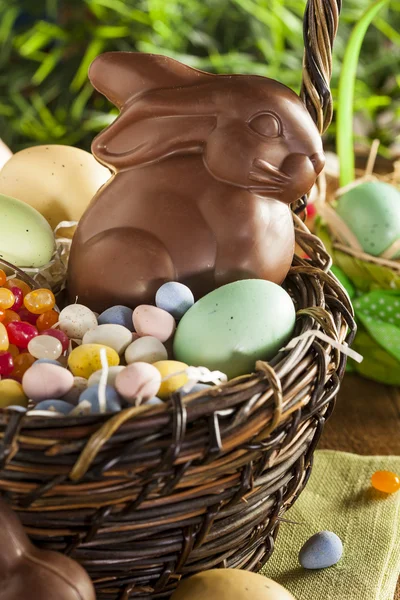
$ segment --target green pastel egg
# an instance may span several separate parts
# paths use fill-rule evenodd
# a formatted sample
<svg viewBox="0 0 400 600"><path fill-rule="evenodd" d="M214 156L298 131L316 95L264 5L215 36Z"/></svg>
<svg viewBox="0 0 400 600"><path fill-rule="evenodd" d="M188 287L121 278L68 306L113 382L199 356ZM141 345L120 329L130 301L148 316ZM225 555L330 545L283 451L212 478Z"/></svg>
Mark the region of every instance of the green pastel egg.
<svg viewBox="0 0 400 600"><path fill-rule="evenodd" d="M285 290L278 285L264 280L243 280L218 288L201 299L190 308L179 323L174 340L174 354L176 359L192 366L203 366L213 370L219 370L227 374L229 378L253 372L256 360L267 360L273 357L290 338L294 328L296 318L294 304Z"/></svg>
<svg viewBox="0 0 400 600"><path fill-rule="evenodd" d="M366 182L348 191L339 198L336 211L354 234L365 252L374 256L378 256L400 238L400 191L393 186L382 182ZM400 258L400 251L390 258Z"/></svg>
<svg viewBox="0 0 400 600"><path fill-rule="evenodd" d="M36 210L27 204L14 198L0 194L0 257L20 267L41 267L50 261L54 248L54 235L50 226L44 217Z"/></svg>

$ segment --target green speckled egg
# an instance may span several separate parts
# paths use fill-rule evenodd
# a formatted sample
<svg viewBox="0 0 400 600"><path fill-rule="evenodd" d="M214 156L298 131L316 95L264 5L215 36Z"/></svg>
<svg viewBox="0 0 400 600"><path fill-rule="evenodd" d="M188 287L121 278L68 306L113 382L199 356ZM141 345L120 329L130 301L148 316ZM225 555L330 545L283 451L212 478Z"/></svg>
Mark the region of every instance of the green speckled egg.
<svg viewBox="0 0 400 600"><path fill-rule="evenodd" d="M338 199L337 212L357 238L364 251L374 256L379 256L396 241L400 238L400 191L393 186L382 182L366 182L348 191ZM399 252L392 258L400 258Z"/></svg>
<svg viewBox="0 0 400 600"><path fill-rule="evenodd" d="M54 248L54 236L51 227L43 216L28 204L13 198L0 194L0 257L20 267L41 267L50 261Z"/></svg>
<svg viewBox="0 0 400 600"><path fill-rule="evenodd" d="M192 366L203 366L213 370L219 370L227 374L229 378L253 372L256 360L267 360L273 357L278 351L291 337L295 323L295 310L293 302L287 292L277 284L263 280L243 280L226 285L213 291L198 301L187 312L179 323L174 340L174 354L176 359Z"/></svg>

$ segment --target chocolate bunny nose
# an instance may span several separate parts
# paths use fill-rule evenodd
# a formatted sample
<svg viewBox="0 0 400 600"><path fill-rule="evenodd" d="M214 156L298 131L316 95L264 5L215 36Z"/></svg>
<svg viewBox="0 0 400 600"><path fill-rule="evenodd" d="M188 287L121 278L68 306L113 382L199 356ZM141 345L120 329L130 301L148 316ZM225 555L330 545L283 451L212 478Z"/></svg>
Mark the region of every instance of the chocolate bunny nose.
<svg viewBox="0 0 400 600"><path fill-rule="evenodd" d="M313 164L316 174L319 175L325 165L325 157L323 153L321 152L317 152L310 156L311 163Z"/></svg>

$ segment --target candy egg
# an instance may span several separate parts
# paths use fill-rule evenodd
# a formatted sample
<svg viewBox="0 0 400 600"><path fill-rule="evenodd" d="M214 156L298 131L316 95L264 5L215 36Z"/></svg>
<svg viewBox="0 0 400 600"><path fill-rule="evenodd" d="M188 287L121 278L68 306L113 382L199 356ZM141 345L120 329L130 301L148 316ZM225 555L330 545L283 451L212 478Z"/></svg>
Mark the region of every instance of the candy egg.
<svg viewBox="0 0 400 600"><path fill-rule="evenodd" d="M74 349L68 357L68 365L73 375L86 378L87 379L96 371L102 369L100 353L101 349L105 349L107 361L109 366L115 366L119 365L119 356L115 350L106 346L98 344L84 344Z"/></svg>
<svg viewBox="0 0 400 600"><path fill-rule="evenodd" d="M157 292L155 302L156 300L156 306L168 312L176 319L180 320L194 303L194 297L192 292L188 287L181 283L177 282L167 282L161 286Z"/></svg>
<svg viewBox="0 0 400 600"><path fill-rule="evenodd" d="M132 342L125 350L125 359L128 365L129 364L136 362L154 363L158 361L167 360L168 356L166 348L157 338L149 336L144 336Z"/></svg>
<svg viewBox="0 0 400 600"><path fill-rule="evenodd" d="M73 375L66 369L60 366L56 366L52 364L42 363L32 365L24 374L22 380L22 384L25 394L34 401L37 402L48 399L58 399L65 395L73 386Z"/></svg>
<svg viewBox="0 0 400 600"><path fill-rule="evenodd" d="M116 390L123 398L129 402L139 404L144 401L156 396L160 388L161 378L160 372L153 366L147 363L142 363L138 362L127 366L122 372L118 374L115 383Z"/></svg>
<svg viewBox="0 0 400 600"><path fill-rule="evenodd" d="M10 376L14 368L14 363L12 355L8 352L2 351L0 351L0 378Z"/></svg>
<svg viewBox="0 0 400 600"><path fill-rule="evenodd" d="M156 338L163 342L167 341L174 333L176 326L175 321L171 314L159 308L149 305L140 305L133 311L133 322L136 332L141 336L151 336Z"/></svg>
<svg viewBox="0 0 400 600"><path fill-rule="evenodd" d="M123 326L115 324L103 324L87 331L83 337L82 344L92 344L90 343L101 344L113 348L118 354L122 354L132 341L132 332Z"/></svg>
<svg viewBox="0 0 400 600"><path fill-rule="evenodd" d="M299 557L299 561L302 567L306 569L320 569L329 567L335 565L341 558L343 551L343 546L341 540L335 533L328 531L322 531L310 537L300 550Z"/></svg>
<svg viewBox="0 0 400 600"><path fill-rule="evenodd" d="M31 313L40 315L49 311L52 310L55 305L55 299L54 295L51 290L43 288L29 292L25 297L23 301L26 309Z"/></svg>
<svg viewBox="0 0 400 600"><path fill-rule="evenodd" d="M88 386L88 382L85 378L79 377L74 377L73 381L73 385L71 389L62 397L63 400L73 405L77 405L81 394Z"/></svg>
<svg viewBox="0 0 400 600"><path fill-rule="evenodd" d="M83 305L79 304L74 304L68 306L62 310L59 316L59 329L65 333L70 339L82 339L87 331L94 328L98 325L96 316L94 314L90 309Z"/></svg>
<svg viewBox="0 0 400 600"><path fill-rule="evenodd" d="M45 335L39 335L31 340L28 345L28 350L31 355L39 359L48 358L55 360L61 356L62 352L62 346L61 342L54 337Z"/></svg>
<svg viewBox="0 0 400 600"><path fill-rule="evenodd" d="M188 365L182 362L170 360L164 360L154 363L154 366L159 372L162 379L166 379L161 384L160 388L157 395L162 399L166 399L171 394L181 388L188 380L187 374L184 372L188 367Z"/></svg>
<svg viewBox="0 0 400 600"><path fill-rule="evenodd" d="M17 266L26 267L40 267L46 264L51 260L55 245L53 231L42 215L33 208L17 199L0 194L0 213L2 217L0 221L0 257Z"/></svg>
<svg viewBox="0 0 400 600"><path fill-rule="evenodd" d="M98 320L98 325L109 324L116 324L121 325L132 331L134 330L133 323L133 311L131 308L121 305L117 305L107 309L99 315Z"/></svg>
<svg viewBox="0 0 400 600"><path fill-rule="evenodd" d="M59 414L66 415L70 413L73 408L73 405L61 400L56 399L52 400L46 400L42 401L35 405L35 411L48 411L53 412Z"/></svg>
<svg viewBox="0 0 400 600"><path fill-rule="evenodd" d="M0 382L0 408L8 407L14 405L26 407L28 404L28 399L25 393L21 384L11 379L2 379Z"/></svg>
<svg viewBox="0 0 400 600"><path fill-rule="evenodd" d="M115 386L116 376L126 368L123 366L112 366L114 367L109 367L107 377L106 383L111 386ZM102 374L102 370L98 370L92 374L86 382L88 387L99 384Z"/></svg>
<svg viewBox="0 0 400 600"><path fill-rule="evenodd" d="M3 323L0 323L0 351L4 351L8 350L9 344L9 339L7 330Z"/></svg>
<svg viewBox="0 0 400 600"><path fill-rule="evenodd" d="M38 335L38 332L35 326L25 322L13 321L7 325L7 330L9 342L15 345L19 348L26 349L29 343L32 339Z"/></svg>
<svg viewBox="0 0 400 600"><path fill-rule="evenodd" d="M199 300L184 316L178 326L174 341L174 354L177 359L191 365L203 366L213 370L220 370L231 378L239 375L254 372L256 360L270 360L291 337L295 323L295 311L293 303L286 291L277 284L263 280L243 280L220 287Z"/></svg>
<svg viewBox="0 0 400 600"><path fill-rule="evenodd" d="M384 493L391 494L396 492L400 490L400 477L396 474L392 472L388 471L377 471L372 475L371 479L371 483L374 488Z"/></svg>
<svg viewBox="0 0 400 600"><path fill-rule="evenodd" d="M61 366L60 362L56 360L48 358L40 358L35 361L36 364L46 363L47 364L52 364L57 366Z"/></svg>
<svg viewBox="0 0 400 600"><path fill-rule="evenodd" d="M95 385L88 388L82 392L79 398L79 403L80 405L85 402L89 403L91 408L90 412L95 414L101 412L100 406L99 395L99 385ZM106 386L105 390L106 404L106 412L117 412L121 410L121 399L117 392L114 388L110 386Z"/></svg>
<svg viewBox="0 0 400 600"><path fill-rule="evenodd" d="M364 251L374 256L378 256L386 250L396 241L400 239L400 191L393 186L383 182L374 181L360 184L341 195L338 201L336 211L350 229L355 235ZM400 250L395 255L388 258L400 258Z"/></svg>
<svg viewBox="0 0 400 600"><path fill-rule="evenodd" d="M153 397L148 400L144 401L143 404L150 405L163 405L165 404L164 401L157 397Z"/></svg>

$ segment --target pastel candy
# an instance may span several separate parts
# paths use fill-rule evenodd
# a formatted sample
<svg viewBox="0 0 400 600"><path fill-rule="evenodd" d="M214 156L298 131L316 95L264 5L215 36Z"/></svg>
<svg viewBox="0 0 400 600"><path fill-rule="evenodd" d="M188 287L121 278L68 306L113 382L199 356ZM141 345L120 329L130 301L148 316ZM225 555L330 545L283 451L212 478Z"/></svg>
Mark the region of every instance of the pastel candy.
<svg viewBox="0 0 400 600"><path fill-rule="evenodd" d="M61 342L53 336L45 335L40 335L31 339L28 345L28 350L31 355L38 359L45 358L49 358L55 360L61 356L63 350Z"/></svg>
<svg viewBox="0 0 400 600"><path fill-rule="evenodd" d="M167 312L157 307L149 305L140 305L133 311L133 322L136 332L141 336L151 336L156 338L163 342L167 341L174 333L176 326L174 318Z"/></svg>
<svg viewBox="0 0 400 600"><path fill-rule="evenodd" d="M62 400L46 400L38 403L35 407L35 411L49 411L66 415L70 413L73 408L73 405L69 403Z"/></svg>
<svg viewBox="0 0 400 600"><path fill-rule="evenodd" d="M57 366L61 366L60 362L56 360L48 358L40 358L35 361L35 364L52 364Z"/></svg>
<svg viewBox="0 0 400 600"><path fill-rule="evenodd" d="M39 402L48 399L58 399L65 395L73 386L73 374L61 366L45 363L34 364L23 374L22 385L23 389L26 395L35 402Z"/></svg>
<svg viewBox="0 0 400 600"><path fill-rule="evenodd" d="M156 306L168 312L176 319L180 320L194 303L194 297L192 291L184 284L177 282L167 282L160 287L156 295Z"/></svg>
<svg viewBox="0 0 400 600"><path fill-rule="evenodd" d="M107 381L107 385L115 386L115 381L118 374L126 368L123 366L113 366L108 369ZM100 369L92 374L89 378L87 382L87 387L99 384L102 373L102 370Z"/></svg>
<svg viewBox="0 0 400 600"><path fill-rule="evenodd" d="M107 309L99 315L98 320L98 325L107 324L117 324L125 327L131 331L135 330L134 329L133 324L133 310L126 306L121 305L117 305Z"/></svg>
<svg viewBox="0 0 400 600"><path fill-rule="evenodd" d="M306 569L320 569L329 567L335 565L341 558L343 551L343 547L342 542L338 536L334 533L329 531L322 531L310 537L300 550L299 557L299 561L302 567Z"/></svg>
<svg viewBox="0 0 400 600"><path fill-rule="evenodd" d="M71 389L64 395L62 399L67 402L73 405L77 405L81 394L87 387L88 383L87 379L80 377L73 377L73 385Z"/></svg>
<svg viewBox="0 0 400 600"><path fill-rule="evenodd" d="M59 328L71 339L82 339L86 332L90 329L96 328L98 324L97 319L93 312L88 308L80 304L72 304L62 310L59 316Z"/></svg>
<svg viewBox="0 0 400 600"><path fill-rule="evenodd" d="M151 336L144 336L132 342L127 348L125 352L125 359L128 365L135 362L145 362L151 364L158 361L165 360L169 357L166 349L159 339Z"/></svg>
<svg viewBox="0 0 400 600"><path fill-rule="evenodd" d="M132 341L132 332L124 326L116 324L102 324L86 332L82 340L83 344L90 344L92 343L104 345L114 349L118 354L122 354Z"/></svg>
<svg viewBox="0 0 400 600"><path fill-rule="evenodd" d="M0 408L4 408L14 406L26 407L28 404L28 398L24 391L22 386L19 382L9 379L0 380Z"/></svg>
<svg viewBox="0 0 400 600"><path fill-rule="evenodd" d="M162 379L166 380L161 382L161 386L157 395L162 399L166 399L171 394L181 388L188 380L186 373L181 373L188 368L188 365L182 362L170 360L158 361L153 365L159 372Z"/></svg>
<svg viewBox="0 0 400 600"><path fill-rule="evenodd" d="M91 407L91 412L96 414L101 412L100 408L99 395L99 385L89 387L83 391L79 398L79 405L83 404L84 402L88 402ZM106 386L105 390L106 402L106 412L117 412L121 410L121 399L117 392L114 388L110 386Z"/></svg>
<svg viewBox="0 0 400 600"><path fill-rule="evenodd" d="M107 361L109 366L117 366L119 363L119 356L115 350L106 346L98 344L83 344L72 351L68 358L68 366L74 376L83 377L87 379L96 371L102 368L100 350L105 348Z"/></svg>
<svg viewBox="0 0 400 600"><path fill-rule="evenodd" d="M153 397L148 400L145 401L144 404L149 405L163 405L165 404L161 399L157 397Z"/></svg>
<svg viewBox="0 0 400 600"><path fill-rule="evenodd" d="M144 401L156 396L160 388L161 380L160 372L153 366L147 363L138 362L127 366L122 372L118 374L115 384L118 393L126 400L131 403L135 403L139 404Z"/></svg>

